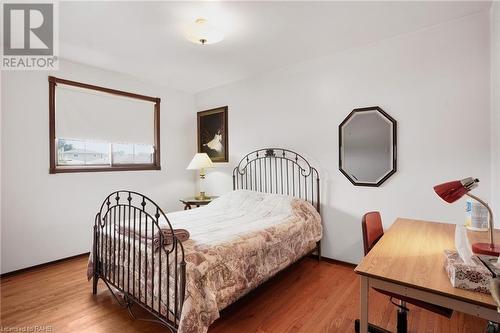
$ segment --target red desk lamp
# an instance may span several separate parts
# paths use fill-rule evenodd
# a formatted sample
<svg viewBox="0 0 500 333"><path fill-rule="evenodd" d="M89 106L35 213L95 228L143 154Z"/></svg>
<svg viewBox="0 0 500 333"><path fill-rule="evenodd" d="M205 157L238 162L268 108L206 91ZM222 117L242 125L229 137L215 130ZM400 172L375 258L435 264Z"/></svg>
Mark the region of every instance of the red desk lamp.
<svg viewBox="0 0 500 333"><path fill-rule="evenodd" d="M469 196L480 203L488 209L489 215L489 221L488 225L490 233L490 243L476 243L472 244L472 249L474 253L495 256L499 256L500 252L500 245L494 244L494 234L493 213L488 204L481 199L469 193L468 192L477 187L480 180L470 177L461 180L453 181L437 185L434 188L437 195L447 202L452 203L456 201L465 195Z"/></svg>

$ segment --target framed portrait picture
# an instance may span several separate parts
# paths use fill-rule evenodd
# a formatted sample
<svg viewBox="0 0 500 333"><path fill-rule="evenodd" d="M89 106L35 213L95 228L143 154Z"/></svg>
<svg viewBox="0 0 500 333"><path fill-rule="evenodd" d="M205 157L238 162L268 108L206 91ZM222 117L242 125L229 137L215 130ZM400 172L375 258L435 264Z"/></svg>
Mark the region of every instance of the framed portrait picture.
<svg viewBox="0 0 500 333"><path fill-rule="evenodd" d="M213 162L228 162L228 118L227 116L228 106L217 108L199 112L197 114L198 153L207 153Z"/></svg>

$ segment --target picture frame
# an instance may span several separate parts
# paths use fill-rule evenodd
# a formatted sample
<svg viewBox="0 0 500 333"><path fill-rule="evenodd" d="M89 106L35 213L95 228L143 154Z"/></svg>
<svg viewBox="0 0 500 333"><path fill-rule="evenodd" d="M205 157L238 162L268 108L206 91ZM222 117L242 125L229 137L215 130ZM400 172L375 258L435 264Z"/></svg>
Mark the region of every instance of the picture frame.
<svg viewBox="0 0 500 333"><path fill-rule="evenodd" d="M224 106L203 111L197 112L197 139L198 153L206 153L214 163L221 163L229 161L228 142L228 106Z"/></svg>

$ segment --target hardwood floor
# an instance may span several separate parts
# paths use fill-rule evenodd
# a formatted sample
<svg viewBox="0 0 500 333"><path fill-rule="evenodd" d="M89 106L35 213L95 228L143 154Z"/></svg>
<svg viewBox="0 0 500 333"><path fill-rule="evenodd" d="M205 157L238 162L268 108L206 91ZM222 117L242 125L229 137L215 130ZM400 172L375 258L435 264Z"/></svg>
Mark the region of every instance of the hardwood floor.
<svg viewBox="0 0 500 333"><path fill-rule="evenodd" d="M351 267L324 262L320 263L307 257L222 312L221 317L210 328L209 333L257 332L261 333L300 332L304 333L327 332L354 332L353 321L358 316L359 282ZM159 325L130 319L127 312L116 303L103 283L99 282L99 293L95 296L91 294L91 283L87 281L85 276L87 257L80 257L1 279L0 331L6 331L6 328L48 325L53 332L139 332L143 333L166 332L165 328ZM409 319L410 332L469 333L484 332L486 321L455 312L451 320L445 319L424 310L411 307ZM370 321L395 332L395 309L387 297L372 291L370 295Z"/></svg>

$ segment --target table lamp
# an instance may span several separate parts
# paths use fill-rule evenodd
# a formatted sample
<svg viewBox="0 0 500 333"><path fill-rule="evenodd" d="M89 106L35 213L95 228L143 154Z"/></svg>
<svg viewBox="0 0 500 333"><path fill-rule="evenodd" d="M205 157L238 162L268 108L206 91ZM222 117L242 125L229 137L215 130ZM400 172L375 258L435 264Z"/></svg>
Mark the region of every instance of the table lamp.
<svg viewBox="0 0 500 333"><path fill-rule="evenodd" d="M437 185L434 188L436 194L448 203L453 203L465 195L469 196L487 208L489 213L488 226L490 234L490 243L476 243L472 244L472 250L474 253L495 256L499 256L500 252L500 245L494 244L494 233L493 212L486 202L476 196L469 193L468 192L477 187L480 179L470 177L463 179L449 182Z"/></svg>
<svg viewBox="0 0 500 333"><path fill-rule="evenodd" d="M205 153L197 153L193 158L186 169L191 170L199 170L200 180L200 190L199 195L196 196L195 199L200 200L205 200L210 198L205 195L204 188L205 170L207 168L213 168L214 165L209 156Z"/></svg>

